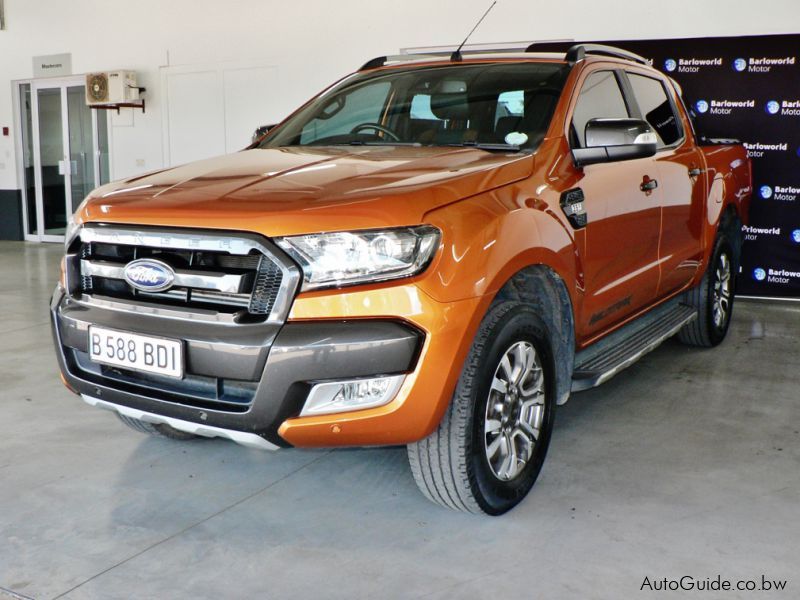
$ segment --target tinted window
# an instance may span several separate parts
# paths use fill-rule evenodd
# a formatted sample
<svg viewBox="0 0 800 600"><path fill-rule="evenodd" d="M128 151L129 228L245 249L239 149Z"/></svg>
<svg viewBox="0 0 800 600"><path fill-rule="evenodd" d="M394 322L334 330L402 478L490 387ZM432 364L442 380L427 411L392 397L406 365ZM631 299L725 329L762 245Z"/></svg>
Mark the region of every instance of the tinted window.
<svg viewBox="0 0 800 600"><path fill-rule="evenodd" d="M682 132L671 103L661 81L638 74L627 73L638 104L646 121L653 127L659 139L659 147L672 145L682 137Z"/></svg>
<svg viewBox="0 0 800 600"><path fill-rule="evenodd" d="M355 127L361 124L378 122L391 86L388 82L380 82L373 85L359 87L329 103L321 110L318 117L313 119L303 127L300 138L300 144L312 143L316 140L336 136L349 134Z"/></svg>
<svg viewBox="0 0 800 600"><path fill-rule="evenodd" d="M524 116L524 109L525 99L523 90L502 92L498 97L497 106L495 116L495 123L500 118L512 116L520 118Z"/></svg>
<svg viewBox="0 0 800 600"><path fill-rule="evenodd" d="M599 71L591 74L586 78L581 89L580 95L574 110L572 124L580 147L585 146L585 128L588 121L594 118L629 118L629 114L621 91L613 71Z"/></svg>
<svg viewBox="0 0 800 600"><path fill-rule="evenodd" d="M428 94L417 94L413 96L410 108L410 118L420 120L442 120L437 118L433 113L431 109L431 96Z"/></svg>

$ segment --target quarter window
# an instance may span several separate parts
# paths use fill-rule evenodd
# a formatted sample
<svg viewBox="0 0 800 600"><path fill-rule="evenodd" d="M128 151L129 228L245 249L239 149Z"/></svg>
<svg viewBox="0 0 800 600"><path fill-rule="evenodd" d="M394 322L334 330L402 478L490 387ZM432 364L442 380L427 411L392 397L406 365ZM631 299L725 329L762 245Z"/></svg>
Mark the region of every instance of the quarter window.
<svg viewBox="0 0 800 600"><path fill-rule="evenodd" d="M645 119L655 131L659 139L659 147L672 146L683 136L680 125L671 102L661 81L650 77L632 73L628 73L628 77L638 104Z"/></svg>
<svg viewBox="0 0 800 600"><path fill-rule="evenodd" d="M615 75L612 71L599 71L590 74L585 80L575 107L572 120L573 134L577 140L579 147L585 147L585 130L587 122L594 118L626 118L630 116Z"/></svg>

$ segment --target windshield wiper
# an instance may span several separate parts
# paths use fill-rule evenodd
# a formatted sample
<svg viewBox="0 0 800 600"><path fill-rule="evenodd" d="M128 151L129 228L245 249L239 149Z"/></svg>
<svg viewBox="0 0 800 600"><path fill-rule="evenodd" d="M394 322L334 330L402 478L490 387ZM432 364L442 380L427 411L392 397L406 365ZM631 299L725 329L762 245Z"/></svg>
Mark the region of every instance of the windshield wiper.
<svg viewBox="0 0 800 600"><path fill-rule="evenodd" d="M502 143L485 143L470 141L465 142L446 144L446 146L455 147L461 147L474 148L489 151L495 151L518 152L522 150L521 146Z"/></svg>

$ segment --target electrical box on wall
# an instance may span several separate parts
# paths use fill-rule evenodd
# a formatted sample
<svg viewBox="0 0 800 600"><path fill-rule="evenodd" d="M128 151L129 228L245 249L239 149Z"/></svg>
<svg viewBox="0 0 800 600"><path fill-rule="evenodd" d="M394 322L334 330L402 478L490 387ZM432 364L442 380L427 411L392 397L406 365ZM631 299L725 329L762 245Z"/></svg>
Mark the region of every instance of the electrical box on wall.
<svg viewBox="0 0 800 600"><path fill-rule="evenodd" d="M139 89L136 79L136 72L120 70L111 72L91 73L86 75L86 103L90 106L114 105L131 102L139 99Z"/></svg>

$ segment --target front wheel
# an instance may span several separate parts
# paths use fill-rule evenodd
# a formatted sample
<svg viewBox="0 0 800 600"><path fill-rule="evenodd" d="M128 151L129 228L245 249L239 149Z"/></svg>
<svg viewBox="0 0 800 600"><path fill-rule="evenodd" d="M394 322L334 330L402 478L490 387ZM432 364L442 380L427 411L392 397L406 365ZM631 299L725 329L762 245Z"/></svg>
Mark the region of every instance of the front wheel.
<svg viewBox="0 0 800 600"><path fill-rule="evenodd" d="M736 268L732 246L725 235L720 235L716 241L709 265L700 284L687 293L686 302L698 310L698 317L679 331L679 340L688 345L703 347L712 347L721 343L726 336L731 321L734 299Z"/></svg>
<svg viewBox="0 0 800 600"><path fill-rule="evenodd" d="M502 302L492 307L481 325L470 352L450 406L438 429L427 438L408 446L409 461L416 481L422 492L432 501L457 510L498 515L510 510L524 498L535 483L545 458L553 426L555 406L555 381L551 339L544 323L531 308L517 302Z"/></svg>

